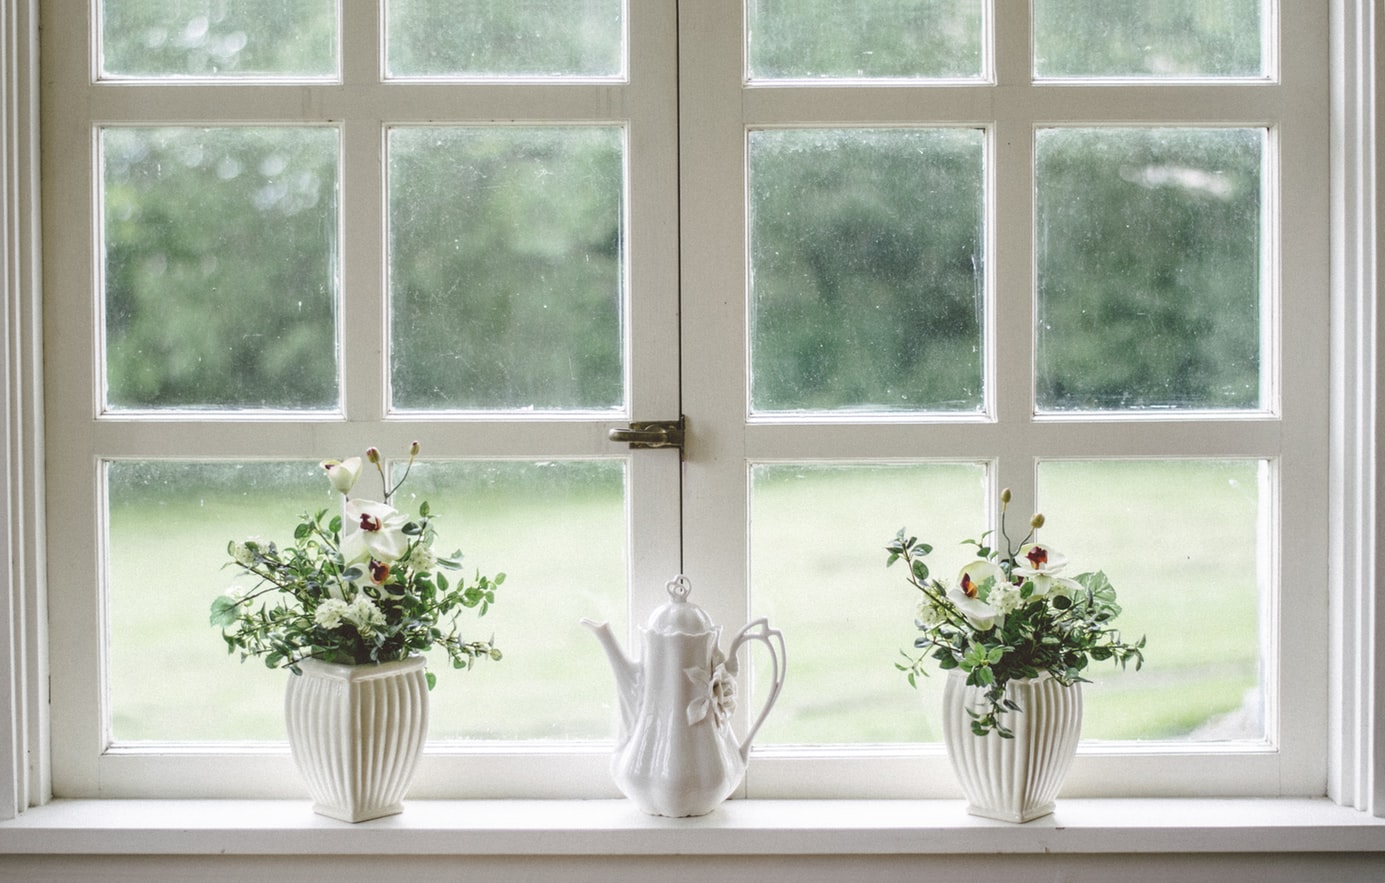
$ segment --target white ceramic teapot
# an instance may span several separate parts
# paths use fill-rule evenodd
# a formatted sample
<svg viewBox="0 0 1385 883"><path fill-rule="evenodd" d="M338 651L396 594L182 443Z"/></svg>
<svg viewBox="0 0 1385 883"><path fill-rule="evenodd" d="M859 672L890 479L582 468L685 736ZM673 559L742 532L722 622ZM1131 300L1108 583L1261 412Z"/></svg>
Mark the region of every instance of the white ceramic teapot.
<svg viewBox="0 0 1385 883"><path fill-rule="evenodd" d="M643 632L643 661L635 663L623 654L607 623L582 620L599 637L615 673L620 709L620 730L610 768L617 787L646 814L677 817L704 815L719 806L738 786L745 772L751 742L782 690L785 668L783 633L769 627L765 617L753 621L739 632L724 655L717 645L721 631L701 608L686 601L692 585L681 575L665 585L672 600L655 611ZM762 641L770 650L774 675L764 704L743 741L737 740L731 725L737 695L738 649L749 640Z"/></svg>

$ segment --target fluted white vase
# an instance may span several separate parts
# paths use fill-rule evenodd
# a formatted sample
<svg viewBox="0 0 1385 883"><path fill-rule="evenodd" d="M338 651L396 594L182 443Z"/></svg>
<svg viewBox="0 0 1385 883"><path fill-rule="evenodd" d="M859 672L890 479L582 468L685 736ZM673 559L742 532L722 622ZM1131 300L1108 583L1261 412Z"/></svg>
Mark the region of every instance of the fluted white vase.
<svg viewBox="0 0 1385 883"><path fill-rule="evenodd" d="M401 812L404 795L412 782L427 734L429 711L424 657L414 656L396 662L360 665L331 664L311 659L299 663L303 674L289 676L285 705L289 744L295 764L308 787L315 813L353 823Z"/></svg>
<svg viewBox="0 0 1385 883"><path fill-rule="evenodd" d="M973 734L967 708L981 710L983 689L966 685L966 673L953 669L944 687L943 708L944 739L948 755L968 802L969 814L1012 822L1026 822L1054 812L1055 801L1073 759L1080 736L1083 710L1080 684L1065 686L1047 675L1009 681L1005 695L1021 707L1021 712L1003 712L1001 723L1015 735L1009 740L993 732L983 737Z"/></svg>

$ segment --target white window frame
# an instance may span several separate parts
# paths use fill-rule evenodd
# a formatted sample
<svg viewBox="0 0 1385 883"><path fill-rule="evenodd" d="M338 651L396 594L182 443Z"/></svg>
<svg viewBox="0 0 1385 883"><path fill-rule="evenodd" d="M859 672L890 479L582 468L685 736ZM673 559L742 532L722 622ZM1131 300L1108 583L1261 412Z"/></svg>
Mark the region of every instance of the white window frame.
<svg viewBox="0 0 1385 883"><path fill-rule="evenodd" d="M439 460L537 458L622 459L626 470L629 586L660 585L678 570L679 461L674 451L633 452L606 439L610 428L678 412L677 322L676 83L673 0L630 3L625 26L645 39L631 40L628 76L510 82L473 78L446 85L427 79L384 77L382 3L339 2L340 76L335 78L101 79L99 72L96 4L44 2L37 7L51 17L42 48L56 84L43 93L49 177L44 180L48 224L67 216L73 235L52 238L44 258L47 274L47 360L62 367L47 374L46 395L72 405L48 412L48 460L73 464L47 486L50 512L104 505L103 463L124 458L183 459L319 459L373 444L383 451L405 451L412 439L423 439L428 456ZM95 141L103 126L149 125L285 125L334 126L340 134L340 302L339 329L342 402L323 413L104 410L99 322L88 293L99 288L98 178ZM503 125L619 125L626 143L625 267L626 402L610 412L424 412L389 409L386 381L385 141L391 124ZM103 685L104 589L89 568L105 558L98 523L85 519L71 525L72 556L51 563L55 589L48 594L54 643L70 649L51 658L51 718L64 737L51 745L52 789L61 796L192 797L289 797L296 777L287 748L228 743L119 744L105 731L110 697ZM571 796L614 793L607 771L609 749L597 742L558 751L503 743L478 749L432 745L421 765L415 796L454 796L461 781L468 796ZM649 616L631 591L630 620ZM53 335L52 327L85 328L81 333Z"/></svg>
<svg viewBox="0 0 1385 883"><path fill-rule="evenodd" d="M1327 218L1326 110L1313 86L1325 90L1326 12L1313 4L1270 3L1285 20L1268 47L1267 76L1225 81L1033 80L1028 3L989 3L996 44L980 82L913 85L906 82L760 81L729 77L683 77L681 124L684 185L683 284L684 392L687 414L721 429L689 458L684 530L686 560L717 565L702 580L725 589L724 609L746 604L739 588L749 584L748 555L726 554L746 547L748 465L779 462L986 462L992 486L1012 488L1017 512L1035 511L1036 463L1064 458L1150 458L1265 459L1277 475L1265 511L1288 549L1271 540L1265 647L1268 736L1263 744L1094 743L1081 746L1064 792L1084 796L1281 795L1315 793L1326 775L1324 702L1317 674L1327 647L1326 618L1279 616L1279 608L1325 611L1326 589L1318 575L1327 554L1326 433L1326 321L1278 322L1278 316L1326 316L1327 230L1280 232L1276 218ZM746 205L747 132L785 127L865 128L942 125L985 129L988 149L986 401L981 415L859 417L852 415L761 416L748 413L747 311L742 300L701 294L747 290L747 229L727 217L726 207ZM1048 126L1239 126L1268 129L1265 189L1265 359L1270 365L1263 408L1248 413L1037 413L1033 398L1035 257L1032 248L1035 132ZM755 750L748 776L752 796L943 796L954 781L942 747L766 747ZM741 25L732 0L694 4L680 16L685 50L720 71L743 71ZM719 366L716 372L698 372L692 359ZM1157 636L1150 635L1150 659L1157 658Z"/></svg>
<svg viewBox="0 0 1385 883"><path fill-rule="evenodd" d="M1385 116L1379 98L1385 29L1371 0L1332 0L1332 355L1331 377L1330 566L1325 577L1332 609L1327 688L1330 710L1326 794L1340 804L1385 816L1385 656L1385 618L1377 601L1381 591L1374 552L1385 540L1377 512L1385 450L1381 443L1379 352L1385 331L1377 304L1383 256L1378 237L1384 195L1376 168ZM7 554L0 578L0 820L50 799L50 742L63 734L50 734L47 713L48 660L44 560L48 541L42 526L49 501L44 492L43 361L39 334L41 310L37 127L37 0L19 0L0 9L0 193L0 276L6 295L0 338L0 376L5 408L0 495L5 515L3 533Z"/></svg>

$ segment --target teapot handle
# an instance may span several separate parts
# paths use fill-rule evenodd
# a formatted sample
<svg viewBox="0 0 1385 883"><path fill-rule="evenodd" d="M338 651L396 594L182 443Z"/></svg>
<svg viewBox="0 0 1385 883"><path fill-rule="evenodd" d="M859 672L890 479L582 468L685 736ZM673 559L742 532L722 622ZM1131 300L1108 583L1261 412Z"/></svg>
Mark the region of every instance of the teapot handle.
<svg viewBox="0 0 1385 883"><path fill-rule="evenodd" d="M743 644L751 640L762 641L769 650L773 666L773 681L768 695L763 706L739 747L739 751L743 761L747 761L751 743L782 690L786 666L786 655L783 635L780 630L769 627L767 619L762 617L751 622L737 635L730 645L727 655L729 659L735 659L738 651Z"/></svg>

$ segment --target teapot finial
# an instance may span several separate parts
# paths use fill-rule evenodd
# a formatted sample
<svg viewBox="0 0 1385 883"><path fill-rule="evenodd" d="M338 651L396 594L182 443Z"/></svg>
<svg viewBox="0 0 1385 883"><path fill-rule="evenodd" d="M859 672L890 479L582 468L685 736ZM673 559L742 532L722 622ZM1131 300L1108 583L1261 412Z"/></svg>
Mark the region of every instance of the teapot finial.
<svg viewBox="0 0 1385 883"><path fill-rule="evenodd" d="M666 582L665 586L666 590L674 602L686 602L691 592L691 582L686 575L680 575Z"/></svg>

